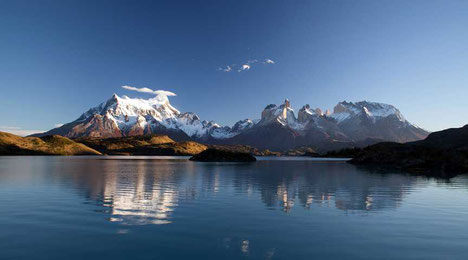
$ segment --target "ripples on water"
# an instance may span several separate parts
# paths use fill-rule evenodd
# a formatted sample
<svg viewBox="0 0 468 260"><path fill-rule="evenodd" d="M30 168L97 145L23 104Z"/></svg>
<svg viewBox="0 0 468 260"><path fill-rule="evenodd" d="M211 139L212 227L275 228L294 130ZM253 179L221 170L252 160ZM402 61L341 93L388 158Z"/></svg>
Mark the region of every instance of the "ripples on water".
<svg viewBox="0 0 468 260"><path fill-rule="evenodd" d="M252 164L234 163L205 163L189 162L187 158L147 157L0 157L0 231L0 257L37 257L36 252L42 252L41 258L85 257L114 258L184 258L189 257L216 258L242 257L259 258L311 257L332 258L360 258L445 257L456 258L462 255L468 236L467 177L459 177L449 180L439 180L400 174L379 173L357 168L338 160L309 160L302 158L264 158Z"/></svg>

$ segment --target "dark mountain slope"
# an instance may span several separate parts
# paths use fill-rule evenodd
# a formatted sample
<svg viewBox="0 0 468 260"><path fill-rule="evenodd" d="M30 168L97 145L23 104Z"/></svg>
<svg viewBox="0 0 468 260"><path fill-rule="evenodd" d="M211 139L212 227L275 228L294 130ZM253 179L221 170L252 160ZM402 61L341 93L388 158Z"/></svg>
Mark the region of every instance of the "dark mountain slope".
<svg viewBox="0 0 468 260"><path fill-rule="evenodd" d="M463 126L465 127L449 129L438 132L431 133L425 140L403 144L397 143L381 143L367 147L357 154L349 163L360 165L368 165L381 166L395 168L413 172L427 173L433 175L449 177L462 173L468 173L468 125Z"/></svg>

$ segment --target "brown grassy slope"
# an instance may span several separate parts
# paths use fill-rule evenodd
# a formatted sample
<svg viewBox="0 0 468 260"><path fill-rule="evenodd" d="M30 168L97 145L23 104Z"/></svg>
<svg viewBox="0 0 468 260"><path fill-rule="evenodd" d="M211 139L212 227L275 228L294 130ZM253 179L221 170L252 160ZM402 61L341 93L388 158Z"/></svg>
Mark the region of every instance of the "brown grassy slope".
<svg viewBox="0 0 468 260"><path fill-rule="evenodd" d="M107 138L103 139L97 138L80 138L76 140L103 153L113 155L193 155L202 152L208 147L199 143L190 141L180 142L176 142L166 135L149 135L147 136L136 136L116 138Z"/></svg>
<svg viewBox="0 0 468 260"><path fill-rule="evenodd" d="M75 139L75 141L82 143L105 154L112 155L167 155L171 156L176 155L195 155L209 148L213 148L221 150L227 150L235 152L244 152L260 156L267 155L274 155L279 156L280 152L272 152L268 150L261 151L253 147L245 145L207 145L196 142L190 141L176 142L166 135L148 135L146 136L136 136L112 138L96 138L88 137Z"/></svg>
<svg viewBox="0 0 468 260"><path fill-rule="evenodd" d="M38 138L39 137L21 137L10 133L0 132L0 155L99 155L101 153L80 143L77 143L65 137L55 135Z"/></svg>
<svg viewBox="0 0 468 260"><path fill-rule="evenodd" d="M88 137L75 139L75 141L82 143L99 151L108 154L112 154L116 151L124 149L128 149L145 146L151 145L155 145L167 143L173 143L174 141L166 135L149 135L147 136L137 136L114 138L98 138Z"/></svg>

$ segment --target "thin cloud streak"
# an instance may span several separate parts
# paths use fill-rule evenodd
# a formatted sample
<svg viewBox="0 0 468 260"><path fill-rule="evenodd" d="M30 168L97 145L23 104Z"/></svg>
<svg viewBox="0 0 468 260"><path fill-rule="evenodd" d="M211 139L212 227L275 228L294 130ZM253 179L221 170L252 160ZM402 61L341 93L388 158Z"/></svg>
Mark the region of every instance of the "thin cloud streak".
<svg viewBox="0 0 468 260"><path fill-rule="evenodd" d="M141 88L132 87L132 86L125 85L121 87L124 89L134 91L142 93L146 93L158 95L171 96L176 96L176 94L172 92L164 90L153 90L145 87Z"/></svg>
<svg viewBox="0 0 468 260"><path fill-rule="evenodd" d="M232 69L233 68L229 65L224 68L219 68L218 70L225 72L230 72Z"/></svg>
<svg viewBox="0 0 468 260"><path fill-rule="evenodd" d="M242 72L249 71L255 63L256 64L265 64L263 65L276 64L274 63L276 62L271 59L265 59L263 62L256 59L252 59L254 60L249 60L241 65L237 67L237 72ZM236 64L229 64L231 65L226 65L228 66L218 68L218 71L227 72L232 72Z"/></svg>

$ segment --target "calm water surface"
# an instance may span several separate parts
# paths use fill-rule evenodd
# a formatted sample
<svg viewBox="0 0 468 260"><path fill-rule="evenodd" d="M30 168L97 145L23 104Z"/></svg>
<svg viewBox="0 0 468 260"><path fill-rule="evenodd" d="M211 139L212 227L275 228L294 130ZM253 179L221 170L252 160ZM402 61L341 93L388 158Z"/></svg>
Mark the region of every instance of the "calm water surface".
<svg viewBox="0 0 468 260"><path fill-rule="evenodd" d="M446 181L395 173L379 173L357 168L342 161L326 160L321 161L298 158L292 160L265 158L252 164L234 163L205 163L189 162L186 158L170 159L158 157L0 157L0 259L226 259L230 258L285 259L468 259L468 177L459 177Z"/></svg>

